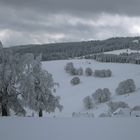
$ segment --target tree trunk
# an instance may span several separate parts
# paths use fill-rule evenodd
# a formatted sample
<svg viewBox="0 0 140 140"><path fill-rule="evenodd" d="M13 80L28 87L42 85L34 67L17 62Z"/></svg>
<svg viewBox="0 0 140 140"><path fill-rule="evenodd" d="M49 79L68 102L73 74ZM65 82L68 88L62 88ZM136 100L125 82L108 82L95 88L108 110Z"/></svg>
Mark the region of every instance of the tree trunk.
<svg viewBox="0 0 140 140"><path fill-rule="evenodd" d="M43 112L41 108L39 111L39 117L42 117L43 116Z"/></svg>
<svg viewBox="0 0 140 140"><path fill-rule="evenodd" d="M5 103L3 106L3 103L1 109L2 107L2 116L8 116L8 112L7 105Z"/></svg>
<svg viewBox="0 0 140 140"><path fill-rule="evenodd" d="M2 116L2 96L0 96L0 116Z"/></svg>
<svg viewBox="0 0 140 140"><path fill-rule="evenodd" d="M6 103L4 102L3 101L3 100L4 99L2 95L0 98L1 111L1 115L4 116L9 116L9 111Z"/></svg>

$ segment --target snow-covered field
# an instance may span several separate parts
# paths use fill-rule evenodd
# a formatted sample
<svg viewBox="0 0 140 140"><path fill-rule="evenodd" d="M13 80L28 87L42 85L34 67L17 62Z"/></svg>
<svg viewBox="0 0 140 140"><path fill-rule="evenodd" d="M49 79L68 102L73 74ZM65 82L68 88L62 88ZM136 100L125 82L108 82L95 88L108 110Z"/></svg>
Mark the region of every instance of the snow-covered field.
<svg viewBox="0 0 140 140"><path fill-rule="evenodd" d="M0 121L0 140L95 140L139 140L140 138L140 120L137 118L104 118L92 119L82 118L78 119L70 118L62 118L64 119L58 118L53 119L43 118L1 118Z"/></svg>
<svg viewBox="0 0 140 140"><path fill-rule="evenodd" d="M118 55L122 53L129 53L127 54L134 53L140 53L140 50L136 50L126 49L120 49L122 50L117 50L105 52L105 54L114 54Z"/></svg>
<svg viewBox="0 0 140 140"><path fill-rule="evenodd" d="M107 63L103 63L97 62L93 60L86 60L82 59L84 60L65 60L53 61L43 62L43 68L49 71L49 72L53 74L54 81L59 83L60 85L57 89L55 94L60 96L61 98L60 102L64 107L65 108L61 112L57 111L48 116L50 116L61 117L71 117L73 112L87 112L85 109L83 103L83 98L87 96L92 94L96 89L101 88L109 88L112 94L112 101L123 101L129 104L130 108L136 105L140 105L140 65L130 64L125 64ZM98 69L110 69L112 72L112 77L108 78L96 78L93 76L88 77L84 75L80 77L81 82L80 84L75 86L71 85L70 80L74 77L65 72L64 68L67 62L73 62L75 67L81 67L84 69L88 67L92 68L93 70ZM115 94L115 90L120 82L130 78L132 78L135 82L137 88L135 92L129 95L123 95L119 96ZM97 117L102 113L104 113L108 111L108 107L105 103L101 103L103 104L98 105L93 109L89 111L88 110L89 113L93 113L95 117ZM46 117L49 114L45 114Z"/></svg>

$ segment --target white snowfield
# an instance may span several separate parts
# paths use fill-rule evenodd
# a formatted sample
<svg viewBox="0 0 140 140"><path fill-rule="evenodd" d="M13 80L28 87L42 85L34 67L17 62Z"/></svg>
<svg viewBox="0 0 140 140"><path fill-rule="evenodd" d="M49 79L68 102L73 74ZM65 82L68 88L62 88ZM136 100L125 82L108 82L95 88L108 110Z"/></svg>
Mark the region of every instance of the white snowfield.
<svg viewBox="0 0 140 140"><path fill-rule="evenodd" d="M58 118L53 119L45 118L20 118L22 117L16 118L18 117L12 118L1 118L0 121L0 140L140 140L140 119L138 118L102 118L98 119L80 118L62 118L64 119Z"/></svg>
<svg viewBox="0 0 140 140"><path fill-rule="evenodd" d="M126 49L120 49L122 50L117 50L105 52L103 53L108 54L114 54L118 55L122 53L129 53L127 54L134 53L140 53L140 50L136 50Z"/></svg>
<svg viewBox="0 0 140 140"><path fill-rule="evenodd" d="M137 105L140 105L140 65L130 64L107 63L103 63L97 62L93 60L78 60L74 59L76 60L65 60L53 61L43 62L43 68L47 70L51 73L52 73L54 81L59 83L60 87L56 87L56 95L60 96L61 100L60 101L64 108L61 112L57 111L57 109L55 113L48 114L44 114L45 116L66 117L72 117L72 113L83 114L85 114L80 116L88 116L86 113L88 112L90 117L93 113L95 118L100 116L99 115L102 113L107 113L108 111L108 106L104 103L95 106L92 110L88 111L84 108L83 102L83 98L87 96L91 96L91 94L95 92L96 89L101 88L109 88L112 94L111 99L113 101L123 101L127 103L132 108ZM97 69L110 69L112 72L112 77L106 78L98 78L93 76L89 76L89 77L85 75L79 76L81 81L82 82L78 85L71 85L70 80L74 77L65 72L64 68L67 62L73 62L75 67L77 68L81 67L85 70L88 67L92 68L93 71ZM117 95L115 94L115 90L120 82L127 79L129 79L132 78L135 82L136 86L136 90L134 93L127 95ZM128 115L125 116L128 117Z"/></svg>

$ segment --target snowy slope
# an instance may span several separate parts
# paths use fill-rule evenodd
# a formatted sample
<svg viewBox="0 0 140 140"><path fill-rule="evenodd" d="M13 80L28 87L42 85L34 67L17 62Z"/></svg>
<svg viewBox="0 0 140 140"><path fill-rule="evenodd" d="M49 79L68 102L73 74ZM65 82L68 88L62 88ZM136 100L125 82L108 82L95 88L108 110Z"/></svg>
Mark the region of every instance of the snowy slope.
<svg viewBox="0 0 140 140"><path fill-rule="evenodd" d="M122 53L129 53L127 54L134 53L140 53L140 50L136 50L126 49L120 49L122 50L117 50L105 52L103 53L108 54L114 54L118 55Z"/></svg>
<svg viewBox="0 0 140 140"><path fill-rule="evenodd" d="M63 111L62 112L56 111L55 114L51 114L51 115L55 115L57 117L71 117L73 112L86 112L83 105L83 98L87 96L92 94L96 89L101 88L109 88L112 94L112 100L115 101L124 101L130 105L130 107L132 107L136 105L140 105L140 76L140 65L130 64L125 64L107 63L103 63L97 62L93 60L60 60L58 61L51 61L43 62L43 68L47 70L51 73L53 74L54 81L59 83L61 85L57 89L55 94L60 96L61 98L60 102L64 107ZM70 80L72 79L72 76L71 76L65 72L64 68L67 62L73 62L75 67L82 67L84 70L87 66L88 67L92 68L93 70L98 69L111 69L112 73L113 73L112 77L108 78L95 78L94 76L88 77L84 75L80 77L81 83L78 85L74 86L70 84ZM128 79L129 78L133 78L135 82L137 87L136 92L128 96L129 95L125 95L119 96L115 95L115 90L119 83L124 80ZM108 108L105 102L104 104L99 105L95 108L90 111L90 113L94 113L94 116L97 117L103 112L107 112Z"/></svg>

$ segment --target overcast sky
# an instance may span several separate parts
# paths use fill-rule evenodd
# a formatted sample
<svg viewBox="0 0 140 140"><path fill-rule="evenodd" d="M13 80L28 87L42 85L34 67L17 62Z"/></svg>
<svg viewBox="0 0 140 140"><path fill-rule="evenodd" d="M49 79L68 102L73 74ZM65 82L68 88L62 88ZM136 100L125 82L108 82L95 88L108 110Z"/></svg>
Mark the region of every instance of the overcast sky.
<svg viewBox="0 0 140 140"><path fill-rule="evenodd" d="M79 41L95 39L105 39L110 37L123 36L140 36L140 0L0 0L0 39L5 47L22 44L27 44L36 43L36 44L73 41Z"/></svg>

